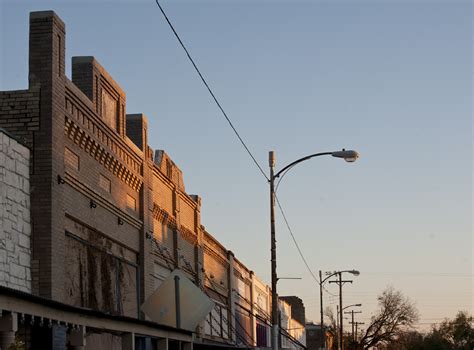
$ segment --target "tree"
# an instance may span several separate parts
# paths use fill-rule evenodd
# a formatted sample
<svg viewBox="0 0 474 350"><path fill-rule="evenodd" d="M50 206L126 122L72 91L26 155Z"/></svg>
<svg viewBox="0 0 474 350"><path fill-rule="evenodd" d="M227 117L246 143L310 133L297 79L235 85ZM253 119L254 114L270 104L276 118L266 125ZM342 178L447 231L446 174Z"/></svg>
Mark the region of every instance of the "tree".
<svg viewBox="0 0 474 350"><path fill-rule="evenodd" d="M423 334L415 330L409 330L401 333L395 340L391 342L386 344L383 348L385 350L429 350L427 349L434 350L443 350L443 348L434 347L426 348Z"/></svg>
<svg viewBox="0 0 474 350"><path fill-rule="evenodd" d="M416 331L410 330L399 335L397 339L386 345L385 350L465 350L474 349L474 338L473 317L466 312L460 310L454 320L445 319L438 327L433 326L430 332L424 335Z"/></svg>
<svg viewBox="0 0 474 350"><path fill-rule="evenodd" d="M324 312L325 316L328 318L329 322L327 324L326 322L325 328L333 333L335 333L337 330L337 325L336 318L333 311L330 307L326 307L325 311Z"/></svg>
<svg viewBox="0 0 474 350"><path fill-rule="evenodd" d="M399 291L397 291L392 287L387 287L378 298L379 309L377 313L371 317L370 323L366 329L365 333L360 340L358 346L367 349L377 345L390 343L400 336L405 330L411 328L418 319L418 312L413 303Z"/></svg>
<svg viewBox="0 0 474 350"><path fill-rule="evenodd" d="M444 349L454 349L458 350L465 349L469 350L474 348L474 338L473 317L464 311L459 311L454 320L451 321L447 320L443 321L438 328L434 327L432 331L425 337L425 342L429 342L432 344L440 343L444 345Z"/></svg>
<svg viewBox="0 0 474 350"><path fill-rule="evenodd" d="M331 349L335 341L337 344L337 325L336 316L335 316L333 311L330 307L326 307L325 311L324 312L325 316L328 318L329 322L325 323L325 330L333 335L333 340L329 342L329 346Z"/></svg>

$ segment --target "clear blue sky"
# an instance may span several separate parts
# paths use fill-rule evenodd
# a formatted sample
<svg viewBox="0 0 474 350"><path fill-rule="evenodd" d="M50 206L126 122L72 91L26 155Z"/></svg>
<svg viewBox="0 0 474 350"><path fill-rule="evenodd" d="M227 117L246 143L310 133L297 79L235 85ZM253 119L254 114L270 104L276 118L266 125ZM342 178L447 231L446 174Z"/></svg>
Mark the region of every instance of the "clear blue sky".
<svg viewBox="0 0 474 350"><path fill-rule="evenodd" d="M313 271L359 268L361 275L344 288L345 304L363 303L361 319L366 322L376 305L376 297L389 283L416 302L423 323L436 322L445 317L452 318L459 309L473 310L472 174L472 6L470 1L403 0L353 1L162 1L163 5L233 122L262 166L267 170L268 150L276 151L277 169L300 157L314 152L353 148L362 153L359 161L351 165L334 158L317 158L295 167L282 183L278 193L296 237ZM94 55L127 92L127 113L144 112L148 117L151 147L166 150L184 172L186 189L203 197L202 224L262 278L270 282L269 241L269 196L266 181L243 150L196 75L153 1L0 1L0 90L21 89L27 86L28 11L55 9L67 25L67 73L70 77L70 56ZM302 276L302 281L279 281L279 295L297 294L304 299L308 319L319 321L318 288L303 265L280 214L277 218L278 271L281 276ZM326 296L325 303L335 308L335 298ZM334 284L326 288L336 294Z"/></svg>

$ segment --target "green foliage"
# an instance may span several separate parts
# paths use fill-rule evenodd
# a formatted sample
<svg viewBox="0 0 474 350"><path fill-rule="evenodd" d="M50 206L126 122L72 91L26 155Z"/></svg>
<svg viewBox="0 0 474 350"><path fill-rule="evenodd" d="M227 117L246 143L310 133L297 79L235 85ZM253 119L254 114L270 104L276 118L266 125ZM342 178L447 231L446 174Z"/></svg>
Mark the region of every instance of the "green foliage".
<svg viewBox="0 0 474 350"><path fill-rule="evenodd" d="M473 317L464 311L459 311L454 320L445 320L437 327L433 327L431 331L425 335L415 331L406 332L402 334L395 340L389 343L385 348L388 350L469 350L474 349L474 338Z"/></svg>
<svg viewBox="0 0 474 350"><path fill-rule="evenodd" d="M463 310L458 313L453 321L446 320L440 324L439 328L434 328L427 338L439 339L445 344L449 344L449 349L465 349L469 350L474 348L474 338L473 317Z"/></svg>

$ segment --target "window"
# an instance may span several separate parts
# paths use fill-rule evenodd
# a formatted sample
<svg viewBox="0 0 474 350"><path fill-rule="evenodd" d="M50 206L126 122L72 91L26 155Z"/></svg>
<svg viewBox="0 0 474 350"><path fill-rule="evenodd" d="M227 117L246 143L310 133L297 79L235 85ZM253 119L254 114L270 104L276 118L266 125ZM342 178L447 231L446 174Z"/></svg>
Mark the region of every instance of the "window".
<svg viewBox="0 0 474 350"><path fill-rule="evenodd" d="M66 166L66 167L71 168L75 170L79 170L79 156L69 149L70 148L65 147L64 158L64 162Z"/></svg>
<svg viewBox="0 0 474 350"><path fill-rule="evenodd" d="M257 346L260 347L267 347L267 328L264 324L257 320L256 328L257 338Z"/></svg>
<svg viewBox="0 0 474 350"><path fill-rule="evenodd" d="M111 183L109 179L108 178L101 174L99 174L99 187L103 189L105 191L109 193L111 192Z"/></svg>

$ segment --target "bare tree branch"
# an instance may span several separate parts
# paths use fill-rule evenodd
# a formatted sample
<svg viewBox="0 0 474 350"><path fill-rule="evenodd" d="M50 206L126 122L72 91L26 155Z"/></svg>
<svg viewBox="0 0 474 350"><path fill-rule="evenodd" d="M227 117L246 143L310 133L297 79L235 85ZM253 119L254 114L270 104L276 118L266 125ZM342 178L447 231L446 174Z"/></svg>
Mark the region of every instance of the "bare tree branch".
<svg viewBox="0 0 474 350"><path fill-rule="evenodd" d="M413 303L399 291L394 290L392 287L387 287L378 298L379 310L376 314L371 317L371 321L359 343L365 349L367 349L381 343L387 343L393 340L403 331L408 328L412 327L418 318L418 313Z"/></svg>

